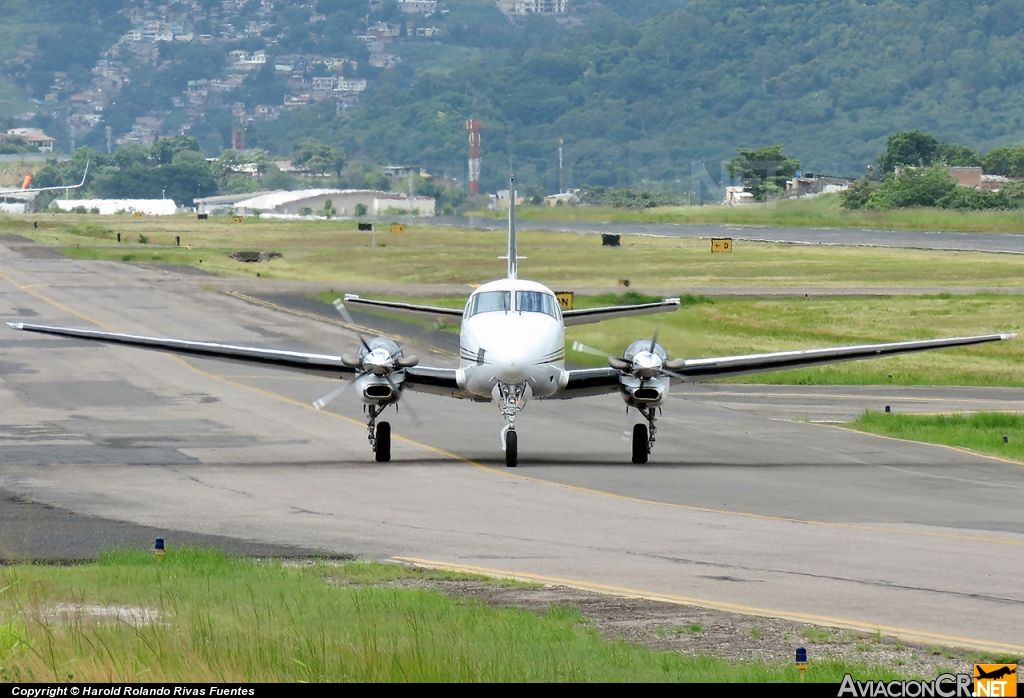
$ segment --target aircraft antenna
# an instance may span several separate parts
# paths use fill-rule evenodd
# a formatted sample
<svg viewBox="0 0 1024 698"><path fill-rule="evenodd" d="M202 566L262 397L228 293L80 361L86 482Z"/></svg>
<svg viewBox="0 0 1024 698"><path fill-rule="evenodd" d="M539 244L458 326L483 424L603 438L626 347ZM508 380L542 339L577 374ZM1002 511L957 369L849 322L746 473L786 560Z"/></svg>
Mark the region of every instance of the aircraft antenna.
<svg viewBox="0 0 1024 698"><path fill-rule="evenodd" d="M509 186L509 215L508 219L509 225L507 261L508 259L508 278L513 279L517 279L517 251L515 221L515 205L516 195L513 175L510 175Z"/></svg>

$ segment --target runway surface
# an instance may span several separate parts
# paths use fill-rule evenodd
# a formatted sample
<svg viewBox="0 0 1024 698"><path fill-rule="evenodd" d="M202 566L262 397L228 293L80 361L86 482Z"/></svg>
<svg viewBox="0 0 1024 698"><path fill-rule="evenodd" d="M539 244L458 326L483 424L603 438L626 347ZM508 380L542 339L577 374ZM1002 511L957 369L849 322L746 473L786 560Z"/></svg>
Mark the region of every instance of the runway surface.
<svg viewBox="0 0 1024 698"><path fill-rule="evenodd" d="M902 442L796 420L841 420L887 404L897 411L1024 409L1024 389L807 388L730 385L697 387L675 396L665 410L651 464L631 466L623 433L632 423L618 397L530 404L519 420L521 468L502 468L496 407L411 394L418 426L406 410L390 415L397 436L390 465L373 464L358 404L350 393L331 404L336 413L317 413L309 403L333 389L332 382L254 368L51 338L0 329L0 488L80 514L206 535L510 574L604 591L894 634L925 642L1024 652L1024 512L1024 466L947 448ZM24 257L0 245L0 319L338 353L359 341L343 328L205 289L198 277L114 263ZM430 355L434 365L453 360L443 355Z"/></svg>
<svg viewBox="0 0 1024 698"><path fill-rule="evenodd" d="M648 235L689 238L732 238L738 240L818 245L865 246L935 250L970 251L1024 254L1024 234L974 233L935 231L882 230L851 228L804 228L715 224L680 224L613 222L598 223L578 221L549 222L520 219L516 227L522 230L549 230L593 234ZM488 229L504 229L508 224L502 219L468 217L441 217L436 220L443 224Z"/></svg>

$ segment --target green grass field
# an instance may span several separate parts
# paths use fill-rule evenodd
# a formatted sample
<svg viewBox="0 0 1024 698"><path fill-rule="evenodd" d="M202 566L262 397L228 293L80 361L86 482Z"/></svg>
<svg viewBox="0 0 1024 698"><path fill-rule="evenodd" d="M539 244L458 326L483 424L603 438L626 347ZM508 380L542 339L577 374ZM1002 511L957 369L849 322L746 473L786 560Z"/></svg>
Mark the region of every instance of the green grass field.
<svg viewBox="0 0 1024 698"><path fill-rule="evenodd" d="M857 420L844 425L858 430L903 439L966 448L980 453L998 456L1024 463L1024 415L1008 413L987 413L936 415L918 415L890 414L868 411Z"/></svg>
<svg viewBox="0 0 1024 698"><path fill-rule="evenodd" d="M517 216L525 219L551 221L629 222L755 225L795 227L864 228L883 229L1018 233L1024 232L1024 211L957 211L928 208L903 209L888 211L848 211L840 208L839 194L828 194L809 199L780 201L771 203L736 206L717 205L664 207L640 210L585 206L554 207L524 206L517 208ZM475 211L471 214L495 218L494 211Z"/></svg>
<svg viewBox="0 0 1024 698"><path fill-rule="evenodd" d="M719 659L658 652L627 643L602 640L575 608L555 607L543 614L512 608L493 608L477 600L452 598L433 590L388 585L398 578L450 578L462 576L367 563L293 565L227 557L209 550L170 550L162 561L145 552L116 552L103 556L99 563L67 567L19 565L0 570L0 681L134 682L138 681L437 682L633 681L794 682L800 678L793 664L731 663ZM807 680L838 683L847 671L863 679L898 679L892 669L822 660L811 663Z"/></svg>
<svg viewBox="0 0 1024 698"><path fill-rule="evenodd" d="M341 284L347 282L450 284L476 284L504 274L503 263L496 259L506 246L506 233L415 224L404 233L377 232L378 248L370 248L370 233L358 232L354 221L285 222L248 219L238 225L222 218L200 221L184 216L161 218L64 214L31 218L0 218L0 231L21 234L59 247L68 254L85 259L108 259L118 261L160 261L191 265L224 275L255 275L255 266L232 260L229 255L236 250L281 251L282 257L259 266L258 271L266 278L317 280ZM732 254L711 254L709 241L648 237L628 237L621 248L602 248L599 237L549 232L520 232L520 252L529 257L520 264L521 275L549 285L566 288L618 288L622 280L629 280L631 288L677 295L690 289L721 286L736 287L854 288L867 287L972 288L1018 288L1024 285L1024 256L893 249L785 245L749 242L738 243ZM173 247L177 235L183 247Z"/></svg>

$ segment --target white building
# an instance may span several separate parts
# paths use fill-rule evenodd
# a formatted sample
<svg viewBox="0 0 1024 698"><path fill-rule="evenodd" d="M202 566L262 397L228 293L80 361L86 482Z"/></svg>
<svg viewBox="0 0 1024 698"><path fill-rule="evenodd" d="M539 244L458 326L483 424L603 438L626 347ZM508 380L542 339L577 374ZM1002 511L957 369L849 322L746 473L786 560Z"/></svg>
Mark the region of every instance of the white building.
<svg viewBox="0 0 1024 698"><path fill-rule="evenodd" d="M174 201L170 199L56 199L50 203L50 207L63 211L69 211L82 206L89 212L96 208L101 215L110 215L120 213L131 213L140 212L147 215L172 215L178 212Z"/></svg>
<svg viewBox="0 0 1024 698"><path fill-rule="evenodd" d="M365 205L367 215L396 215L400 212L410 212L414 215L425 216L435 216L436 200L432 197L412 197L394 192L367 190L309 189L297 191L272 191L241 195L234 195L200 198L195 200L198 213L206 213L216 211L233 211L240 215L250 215L255 213L294 216L311 212L315 214L323 211L329 199L337 216L354 216L357 204Z"/></svg>

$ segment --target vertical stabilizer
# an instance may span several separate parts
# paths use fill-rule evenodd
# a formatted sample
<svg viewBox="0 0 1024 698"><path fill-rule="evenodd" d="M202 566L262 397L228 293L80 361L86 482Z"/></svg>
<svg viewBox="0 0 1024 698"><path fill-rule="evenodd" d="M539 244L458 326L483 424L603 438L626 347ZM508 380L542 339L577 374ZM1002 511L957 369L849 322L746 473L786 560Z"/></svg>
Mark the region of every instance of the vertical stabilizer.
<svg viewBox="0 0 1024 698"><path fill-rule="evenodd" d="M517 279L517 250L515 220L515 206L516 196L514 180L514 175L511 174L509 184L509 215L508 219L509 225L507 261L508 259L508 278L513 279Z"/></svg>

